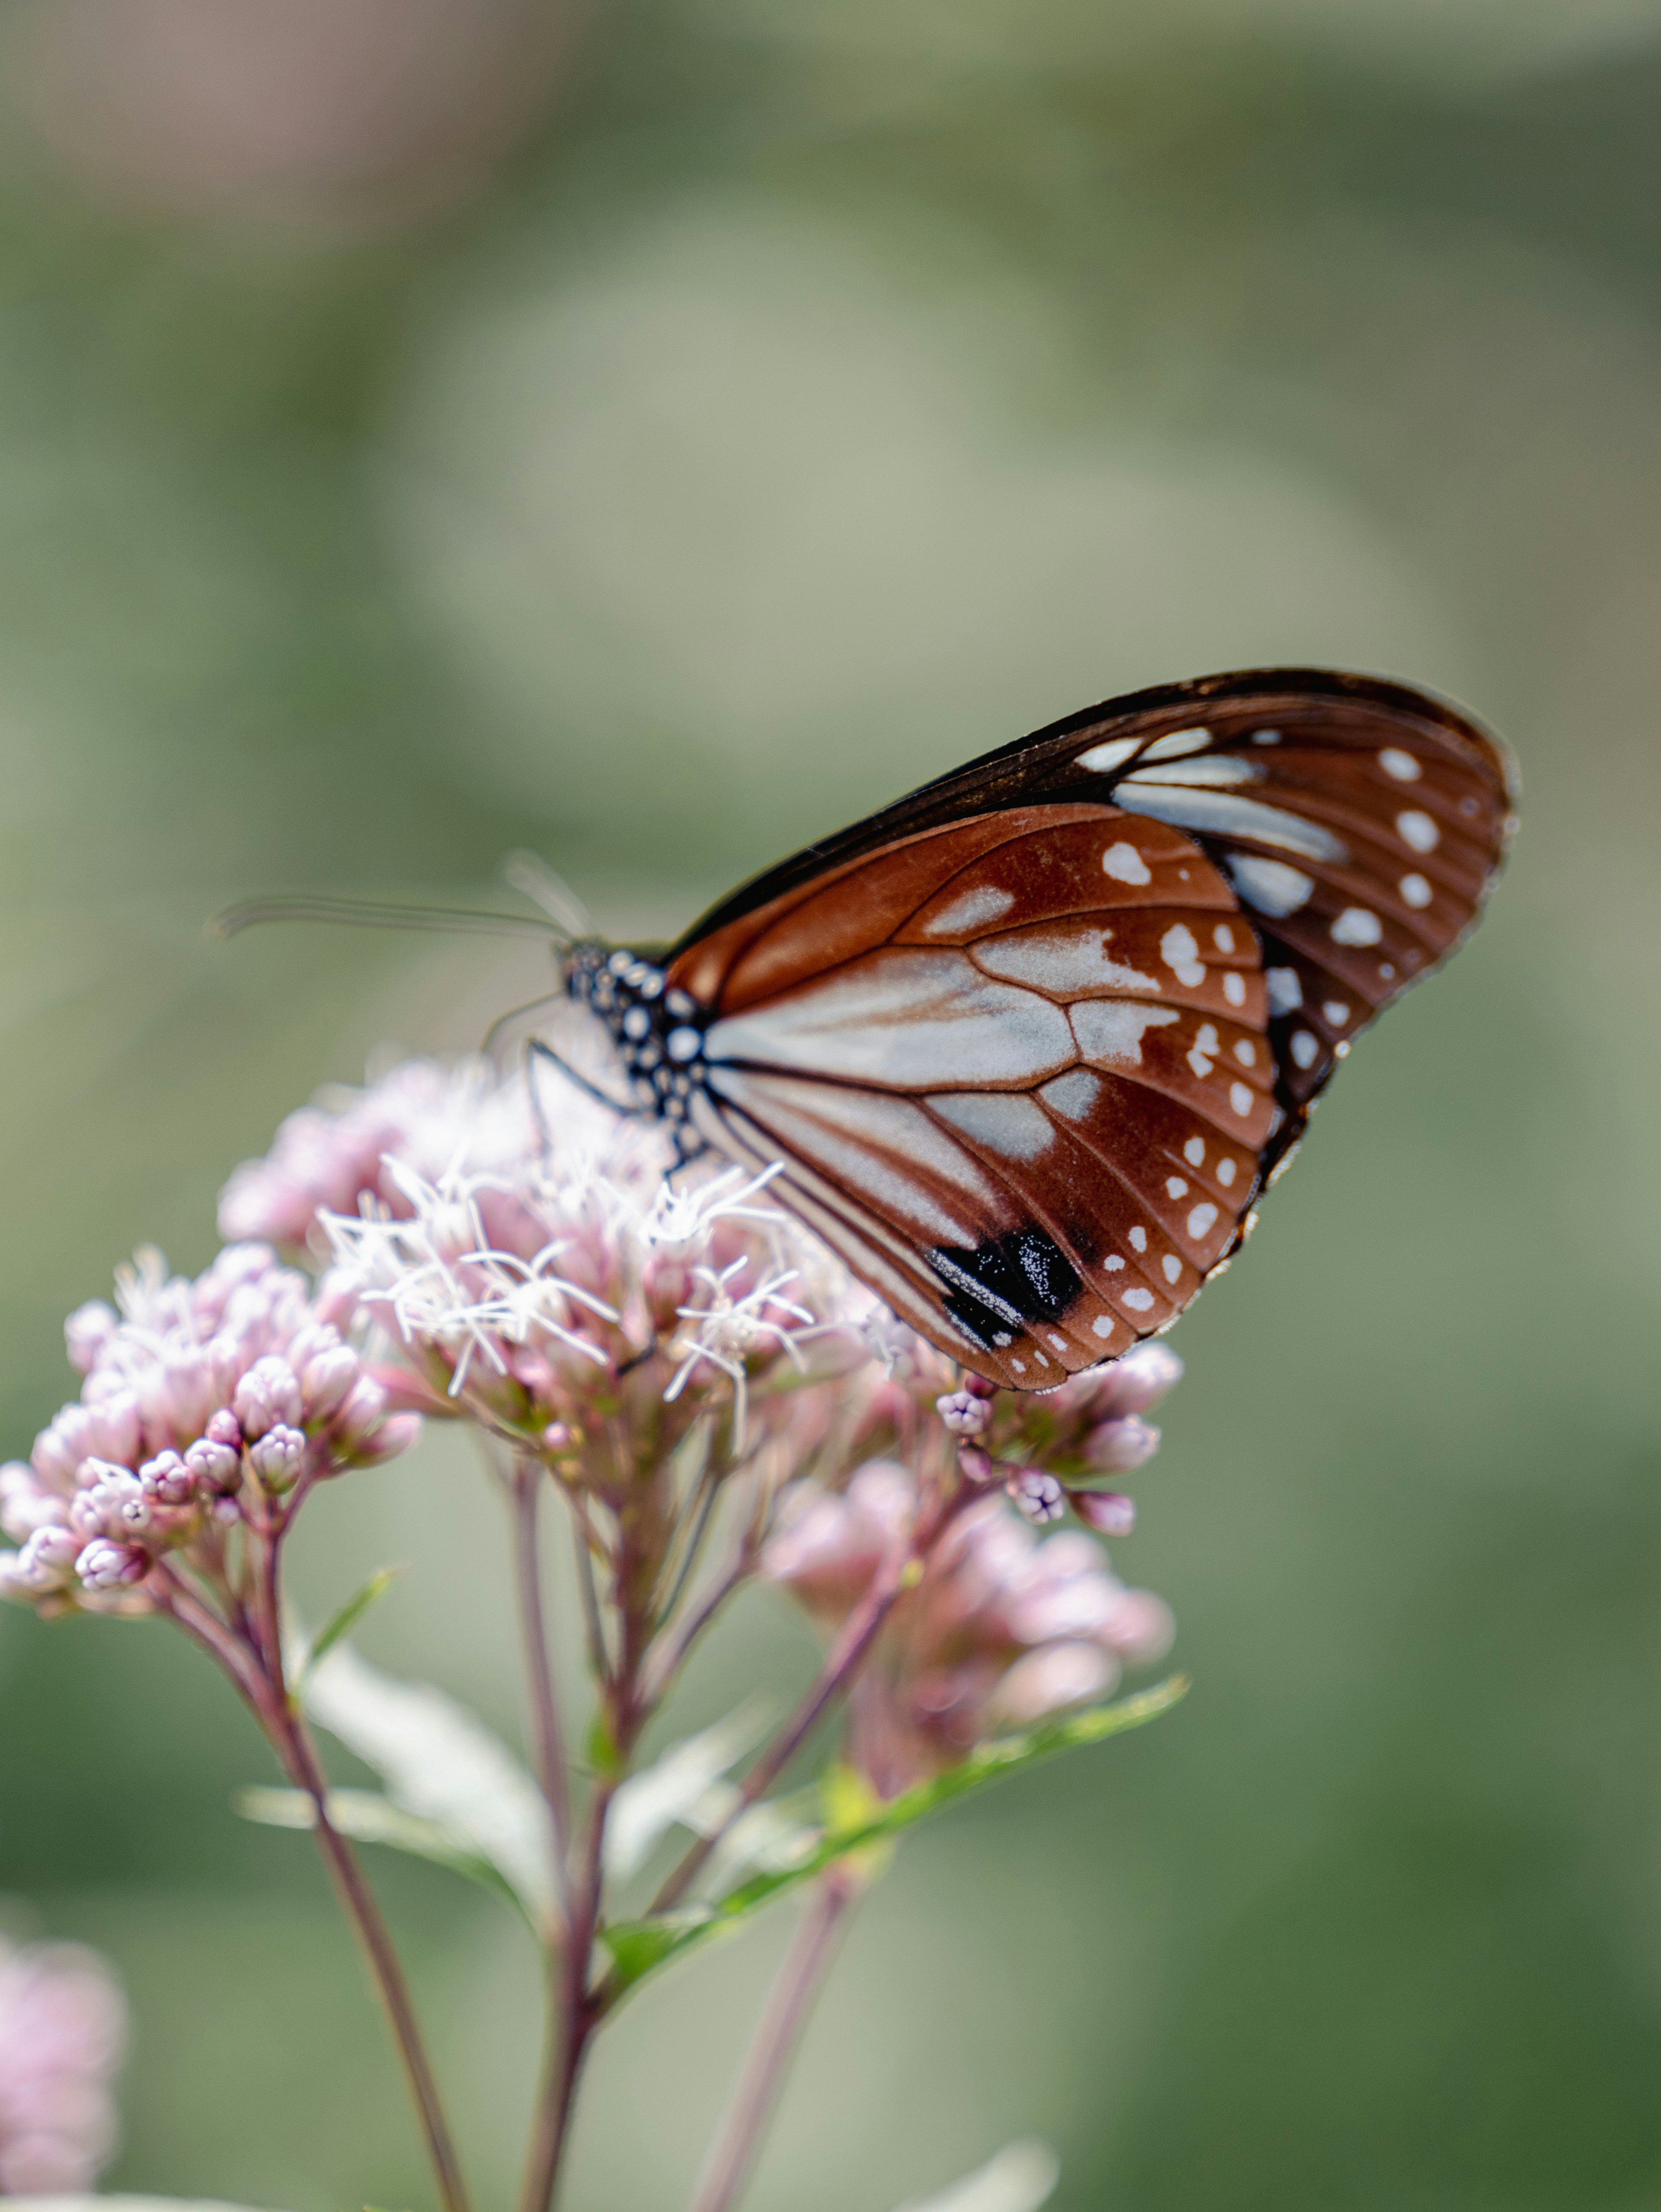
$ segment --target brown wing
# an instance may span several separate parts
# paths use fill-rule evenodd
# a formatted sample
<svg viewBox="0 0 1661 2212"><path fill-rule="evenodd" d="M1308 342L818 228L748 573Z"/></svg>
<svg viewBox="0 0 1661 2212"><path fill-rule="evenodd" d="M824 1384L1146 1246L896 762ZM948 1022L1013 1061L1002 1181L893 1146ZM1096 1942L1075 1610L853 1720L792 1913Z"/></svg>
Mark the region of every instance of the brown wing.
<svg viewBox="0 0 1661 2212"><path fill-rule="evenodd" d="M896 1310L946 1351L1013 1387L1043 1388L1169 1324L1236 1242L1278 1114L1259 946L1231 884L1181 830L1111 806L1074 804L1016 808L902 839L739 915L678 956L666 979L709 1011L695 1123L720 1148L745 1161L783 1163L774 1187Z"/></svg>

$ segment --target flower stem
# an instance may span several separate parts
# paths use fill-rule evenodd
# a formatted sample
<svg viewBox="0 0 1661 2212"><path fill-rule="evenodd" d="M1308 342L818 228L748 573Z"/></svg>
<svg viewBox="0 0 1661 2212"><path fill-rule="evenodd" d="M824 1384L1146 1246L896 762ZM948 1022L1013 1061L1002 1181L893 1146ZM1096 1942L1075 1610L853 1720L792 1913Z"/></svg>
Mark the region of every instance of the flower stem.
<svg viewBox="0 0 1661 2212"><path fill-rule="evenodd" d="M592 2037L605 2014L605 2000L589 1986L589 1964L603 1899L605 1826L616 1782L597 1780L587 1812L581 1862L574 1872L563 1948L553 1970L547 2055L543 2086L521 2198L521 2212L548 2212L553 2203L569 2136L575 2094Z"/></svg>
<svg viewBox="0 0 1661 2212"><path fill-rule="evenodd" d="M727 1818L691 1847L659 1890L648 1910L654 1916L678 1904L734 1823L777 1779L861 1662L915 1571L970 1495L965 1489L952 1498L909 1544L896 1545L876 1573L861 1601L844 1622L814 1681L794 1712L748 1771Z"/></svg>
<svg viewBox="0 0 1661 2212"><path fill-rule="evenodd" d="M392 2033L415 2104L444 2212L470 2212L468 2194L400 1960L356 1853L327 1817L327 1783L303 1722L289 1699L278 1650L274 1665L225 1624L180 1577L167 1573L155 1593L172 1619L214 1658L251 1710L290 1779L313 1801L316 1838L336 1893L358 1940ZM272 1620L279 1619L275 1559L267 1558L261 1579L265 1606Z"/></svg>
<svg viewBox="0 0 1661 2212"><path fill-rule="evenodd" d="M807 2016L831 1960L848 1914L861 1889L859 1877L845 1863L829 1869L818 1886L776 1981L717 2136L699 2176L690 2212L727 2212L737 2203L760 2149Z"/></svg>
<svg viewBox="0 0 1661 2212"><path fill-rule="evenodd" d="M538 1778L548 1808L553 1838L556 1896L563 1913L569 1910L568 1859L571 1816L566 1756L550 1645L547 1637L538 1537L539 1489L545 1478L540 1464L526 1457L514 1470L515 1547L522 1634L524 1639Z"/></svg>

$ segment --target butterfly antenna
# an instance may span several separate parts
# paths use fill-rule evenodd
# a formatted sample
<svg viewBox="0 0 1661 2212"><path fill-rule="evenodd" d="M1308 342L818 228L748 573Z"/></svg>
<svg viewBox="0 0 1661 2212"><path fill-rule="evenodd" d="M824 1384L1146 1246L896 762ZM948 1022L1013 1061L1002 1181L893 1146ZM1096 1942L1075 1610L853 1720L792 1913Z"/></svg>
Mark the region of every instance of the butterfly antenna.
<svg viewBox="0 0 1661 2212"><path fill-rule="evenodd" d="M350 900L324 896L297 896L258 899L233 905L211 916L204 927L210 939L224 940L255 925L282 921L309 921L405 930L535 937L551 940L562 949L571 942L569 931L553 920L477 910Z"/></svg>
<svg viewBox="0 0 1661 2212"><path fill-rule="evenodd" d="M527 850L517 850L506 856L499 870L503 881L531 901L574 939L593 938L598 934L593 920L571 886L540 856Z"/></svg>

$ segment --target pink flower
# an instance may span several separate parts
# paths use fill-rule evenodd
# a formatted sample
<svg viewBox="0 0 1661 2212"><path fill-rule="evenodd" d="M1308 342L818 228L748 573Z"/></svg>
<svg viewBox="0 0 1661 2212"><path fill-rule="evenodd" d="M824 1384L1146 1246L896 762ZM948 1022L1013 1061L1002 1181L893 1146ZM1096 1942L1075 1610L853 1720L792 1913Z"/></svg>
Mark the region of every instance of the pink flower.
<svg viewBox="0 0 1661 2212"><path fill-rule="evenodd" d="M116 2145L117 2119L112 2089L125 2042L125 2006L110 1971L95 1954L74 1946L51 1944L16 1949L0 1940L0 2194L9 2196L64 2194L88 2191Z"/></svg>
<svg viewBox="0 0 1661 2212"><path fill-rule="evenodd" d="M1125 1664L1146 1664L1168 1648L1172 1627L1167 1608L1148 1593L1129 1589L1109 1571L1106 1555L1089 1536L1070 1530L1041 1540L994 1493L963 1511L928 1558L921 1579L897 1601L852 1692L849 1756L885 1797L960 1760L979 1741L1110 1692ZM762 1572L794 1595L827 1635L854 1609L884 1560L908 1540L920 1505L916 1481L901 1465L879 1460L858 1469L840 1495L805 1482L787 1494L778 1527L763 1552Z"/></svg>
<svg viewBox="0 0 1661 2212"><path fill-rule="evenodd" d="M38 1437L29 1461L0 1468L0 1527L21 1548L0 1553L0 1593L56 1611L71 1604L129 1612L149 1609L143 1583L158 1558L169 1552L216 1543L246 1500L282 1496L306 1476L316 1480L388 1456L413 1442L420 1424L414 1413L392 1413L338 1324L354 1310L337 1284L313 1285L260 1243L228 1246L198 1279L170 1277L160 1254L147 1249L118 1277L117 1308L82 1307L66 1326L70 1358L83 1371L82 1392Z"/></svg>

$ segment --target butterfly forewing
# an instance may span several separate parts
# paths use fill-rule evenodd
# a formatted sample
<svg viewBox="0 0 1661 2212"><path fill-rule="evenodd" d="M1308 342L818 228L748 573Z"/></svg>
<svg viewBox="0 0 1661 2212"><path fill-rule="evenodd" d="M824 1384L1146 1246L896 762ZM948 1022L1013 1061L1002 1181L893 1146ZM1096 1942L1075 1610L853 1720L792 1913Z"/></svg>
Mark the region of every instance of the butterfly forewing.
<svg viewBox="0 0 1661 2212"><path fill-rule="evenodd" d="M1208 678L1095 708L974 763L776 868L727 899L675 947L648 1014L593 996L654 1104L737 1160L779 1169L773 1188L905 1319L972 1367L1018 1387L1043 1388L1168 1324L1238 1241L1252 1196L1299 1133L1309 1106L1362 1027L1461 941L1492 884L1511 825L1509 769L1494 740L1457 712L1418 692L1374 680L1294 669Z"/></svg>

